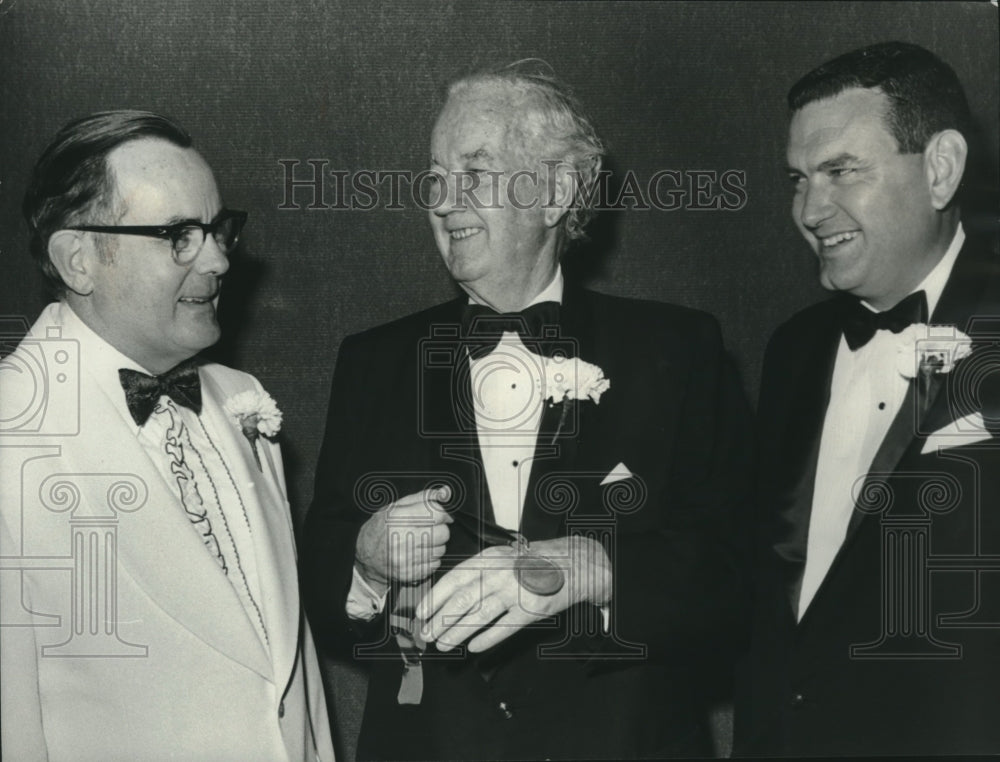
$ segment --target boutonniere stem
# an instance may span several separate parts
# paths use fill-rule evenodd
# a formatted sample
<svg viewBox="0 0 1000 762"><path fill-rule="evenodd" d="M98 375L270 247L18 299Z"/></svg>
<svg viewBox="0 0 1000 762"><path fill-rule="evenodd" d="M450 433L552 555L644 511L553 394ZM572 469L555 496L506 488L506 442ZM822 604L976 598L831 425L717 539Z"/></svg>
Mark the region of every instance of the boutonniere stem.
<svg viewBox="0 0 1000 762"><path fill-rule="evenodd" d="M904 377L910 379L950 373L958 362L972 353L972 338L952 326L938 326L923 324L914 324L897 334L897 370Z"/></svg>
<svg viewBox="0 0 1000 762"><path fill-rule="evenodd" d="M972 341L970 337L953 326L919 324L909 326L897 335L897 371L905 378L915 380L918 409L921 417L927 413L931 403L932 381L952 372L958 362L972 353Z"/></svg>
<svg viewBox="0 0 1000 762"><path fill-rule="evenodd" d="M569 415L570 409L574 404L574 399L565 399L562 403L562 407L559 421L557 427L550 440L549 445L553 445L561 432Z"/></svg>
<svg viewBox="0 0 1000 762"><path fill-rule="evenodd" d="M260 435L271 439L280 431L283 415L272 398L267 392L250 390L232 396L225 402L225 408L249 443L258 469L263 472L262 464L257 446Z"/></svg>
<svg viewBox="0 0 1000 762"><path fill-rule="evenodd" d="M549 443L553 445L562 431L573 406L577 400L589 399L599 405L601 395L610 388L610 379L605 378L603 370L598 366L578 358L556 357L545 357L544 362L544 384L543 399L549 400L550 405L562 404L559 423Z"/></svg>

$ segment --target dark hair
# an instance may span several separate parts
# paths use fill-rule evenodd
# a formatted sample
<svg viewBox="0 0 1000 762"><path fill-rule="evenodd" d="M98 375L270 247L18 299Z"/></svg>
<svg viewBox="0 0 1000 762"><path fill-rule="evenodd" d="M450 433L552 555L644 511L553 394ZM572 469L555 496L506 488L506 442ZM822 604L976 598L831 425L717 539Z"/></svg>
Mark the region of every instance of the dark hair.
<svg viewBox="0 0 1000 762"><path fill-rule="evenodd" d="M448 90L449 97L458 95L479 84L498 84L507 86L523 97L523 112L516 121L515 129L528 134L519 136L523 145L529 136L541 142L547 155L539 158L562 161L570 165L577 183L575 198L562 222L565 243L587 237L583 229L595 213L596 188L605 149L585 111L567 86L550 73L552 68L538 59L526 59L505 66L470 75L451 84ZM549 72L539 71L540 66L548 68Z"/></svg>
<svg viewBox="0 0 1000 762"><path fill-rule="evenodd" d="M887 127L896 140L901 153L921 153L933 135L945 129L956 129L969 140L972 126L970 111L964 90L953 69L931 52L917 45L901 42L885 42L852 51L823 64L807 74L793 85L788 94L788 105L793 113L812 102L833 97L850 88L878 89L888 97L889 107L885 118Z"/></svg>
<svg viewBox="0 0 1000 762"><path fill-rule="evenodd" d="M48 240L53 233L70 225L97 221L83 219L86 215L111 211L114 206L114 181L107 164L107 157L117 147L132 140L154 137L166 140L183 148L191 147L191 138L183 128L167 118L150 112L131 110L119 110L96 113L76 120L61 128L34 165L22 206L22 210L30 231L30 251L45 276L47 284L58 297L65 292L66 286L48 255Z"/></svg>

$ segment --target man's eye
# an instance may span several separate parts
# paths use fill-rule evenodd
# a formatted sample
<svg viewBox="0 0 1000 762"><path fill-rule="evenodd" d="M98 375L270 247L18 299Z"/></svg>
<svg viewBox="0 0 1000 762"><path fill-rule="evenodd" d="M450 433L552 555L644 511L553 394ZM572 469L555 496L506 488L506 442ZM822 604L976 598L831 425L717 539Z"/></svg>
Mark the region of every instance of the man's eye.
<svg viewBox="0 0 1000 762"><path fill-rule="evenodd" d="M843 177L852 174L857 170L855 168L845 167L843 168L838 168L830 170L830 174L835 177Z"/></svg>
<svg viewBox="0 0 1000 762"><path fill-rule="evenodd" d="M194 244L196 228L188 227L177 231L172 235L174 250L178 252L183 252Z"/></svg>

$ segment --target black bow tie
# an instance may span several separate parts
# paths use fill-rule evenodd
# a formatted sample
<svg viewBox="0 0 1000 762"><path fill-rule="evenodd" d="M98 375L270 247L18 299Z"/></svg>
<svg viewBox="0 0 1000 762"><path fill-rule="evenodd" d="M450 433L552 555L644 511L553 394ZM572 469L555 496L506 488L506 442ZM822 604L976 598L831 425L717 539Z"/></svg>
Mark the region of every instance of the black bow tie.
<svg viewBox="0 0 1000 762"><path fill-rule="evenodd" d="M873 312L855 299L847 310L844 323L844 334L850 349L854 351L868 343L878 330L887 330L898 334L912 324L927 322L928 312L926 296L924 291L919 291L910 295L888 310L881 312Z"/></svg>
<svg viewBox="0 0 1000 762"><path fill-rule="evenodd" d="M462 335L468 340L478 345L472 351L473 357L479 358L493 351L500 340L504 332L516 332L523 340L527 339L536 342L543 351L546 340L550 341L556 336L543 336L543 326L558 326L560 309L559 303L554 301L546 301L529 306L520 312L498 313L486 306L475 304L467 304L463 310L462 323Z"/></svg>
<svg viewBox="0 0 1000 762"><path fill-rule="evenodd" d="M119 369L119 378L126 395L126 400L129 412L138 426L144 425L153 411L160 397L165 394L177 404L192 409L196 414L201 412L201 390L197 363L193 360L187 360L161 376L151 376L139 371L124 369Z"/></svg>

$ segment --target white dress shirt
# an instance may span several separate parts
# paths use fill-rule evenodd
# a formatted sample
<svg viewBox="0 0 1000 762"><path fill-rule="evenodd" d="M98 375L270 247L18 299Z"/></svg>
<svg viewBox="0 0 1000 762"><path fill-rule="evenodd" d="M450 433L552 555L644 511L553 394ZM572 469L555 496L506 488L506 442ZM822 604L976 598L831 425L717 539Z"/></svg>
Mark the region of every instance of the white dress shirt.
<svg viewBox="0 0 1000 762"><path fill-rule="evenodd" d="M527 349L516 332L504 332L496 348L490 354L471 362L471 387L480 448L496 524L518 532L539 429L544 408L544 359ZM548 301L561 303L563 290L562 270L558 268L553 281L525 307Z"/></svg>
<svg viewBox="0 0 1000 762"><path fill-rule="evenodd" d="M544 405L542 358L527 349L516 332L504 332L496 348L489 354L471 362L470 369L475 418L484 471L497 524L513 531L518 531ZM352 585L347 598L346 608L348 615L355 619L370 620L383 609L387 594L379 595L363 577L355 564ZM546 301L562 302L564 282L560 266L553 279L526 307ZM470 296L470 303L476 303L475 298Z"/></svg>
<svg viewBox="0 0 1000 762"><path fill-rule="evenodd" d="M212 421L172 402L167 396L161 396L153 413L143 426L136 425L128 409L118 373L118 369L130 369L154 375L109 344L85 324L66 302L58 304L64 337L78 341L80 356L104 393L134 432L137 444L149 457L178 500L173 508L186 514L198 509L203 515L203 526L208 525L215 543L207 541L193 522L190 527L206 545L206 551L218 559L220 572L227 575L266 649L268 640L260 606L261 596L251 530L247 516L246 500L257 499L253 493L239 488L227 464L227 458L242 455L228 455L221 450L225 439L212 430ZM202 409L223 404L203 392ZM180 475L179 462L171 453L183 451L183 463L190 471L185 475ZM179 449L172 450L165 445L168 431Z"/></svg>
<svg viewBox="0 0 1000 762"><path fill-rule="evenodd" d="M880 329L868 343L854 351L849 348L845 338L841 336L832 376L830 398L823 426L809 525L806 560L798 606L798 619L802 618L831 565L845 537L857 495L870 468L872 461L901 406L910 381L898 372L896 358L898 342L896 334ZM923 290L927 297L928 315L933 314L966 236L960 224L947 251L935 267L911 293Z"/></svg>

